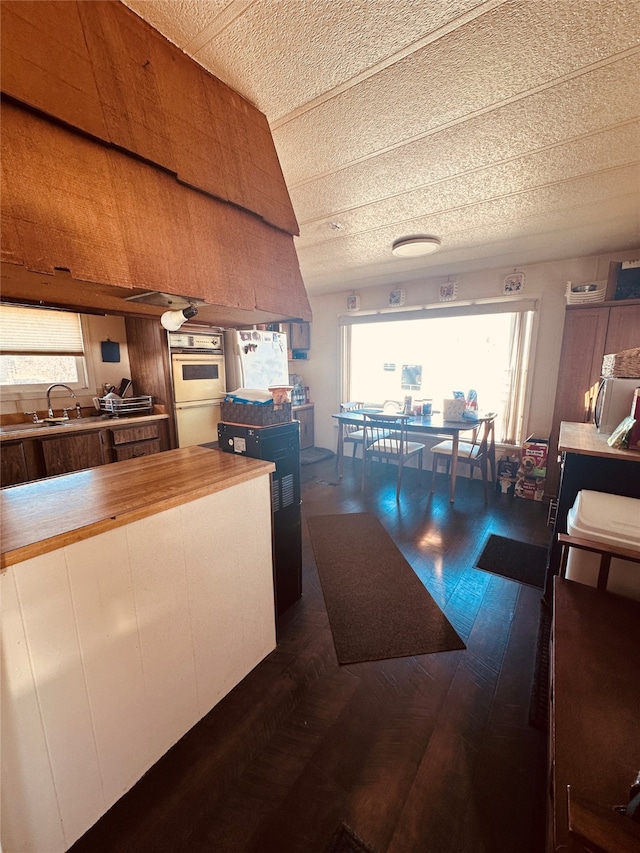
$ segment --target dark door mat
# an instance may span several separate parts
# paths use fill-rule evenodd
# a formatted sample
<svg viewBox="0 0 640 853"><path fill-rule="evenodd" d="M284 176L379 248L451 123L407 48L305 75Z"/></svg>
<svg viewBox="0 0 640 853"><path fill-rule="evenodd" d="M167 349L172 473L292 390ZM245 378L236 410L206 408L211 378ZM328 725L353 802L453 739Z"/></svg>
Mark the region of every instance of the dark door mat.
<svg viewBox="0 0 640 853"><path fill-rule="evenodd" d="M365 842L347 825L342 823L336 831L330 843L326 849L325 853L375 853L375 850Z"/></svg>
<svg viewBox="0 0 640 853"><path fill-rule="evenodd" d="M308 465L328 459L334 456L334 452L330 449L319 447L312 447L301 450L300 457L301 465Z"/></svg>
<svg viewBox="0 0 640 853"><path fill-rule="evenodd" d="M547 560L547 548L491 534L475 564L477 568L535 587L541 590L544 588Z"/></svg>

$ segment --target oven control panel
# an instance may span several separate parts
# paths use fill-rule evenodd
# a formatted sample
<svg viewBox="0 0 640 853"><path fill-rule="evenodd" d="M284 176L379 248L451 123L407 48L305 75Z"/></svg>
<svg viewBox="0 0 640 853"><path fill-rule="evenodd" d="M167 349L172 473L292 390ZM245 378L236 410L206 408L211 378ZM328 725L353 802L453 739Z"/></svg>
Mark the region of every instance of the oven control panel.
<svg viewBox="0 0 640 853"><path fill-rule="evenodd" d="M221 353L223 349L223 338L222 334L215 334L203 332L171 332L169 335L169 345L172 350L178 350L187 351L192 350L203 352Z"/></svg>

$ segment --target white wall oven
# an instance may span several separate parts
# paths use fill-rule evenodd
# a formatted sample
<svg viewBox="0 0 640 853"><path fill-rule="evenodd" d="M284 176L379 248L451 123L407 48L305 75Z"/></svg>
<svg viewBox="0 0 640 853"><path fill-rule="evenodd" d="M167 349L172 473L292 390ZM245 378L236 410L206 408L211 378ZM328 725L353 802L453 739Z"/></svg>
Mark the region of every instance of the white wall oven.
<svg viewBox="0 0 640 853"><path fill-rule="evenodd" d="M217 441L217 426L221 419L220 405L225 395L225 376L222 333L215 333L204 331L181 331L168 334L170 353L178 443L180 447Z"/></svg>

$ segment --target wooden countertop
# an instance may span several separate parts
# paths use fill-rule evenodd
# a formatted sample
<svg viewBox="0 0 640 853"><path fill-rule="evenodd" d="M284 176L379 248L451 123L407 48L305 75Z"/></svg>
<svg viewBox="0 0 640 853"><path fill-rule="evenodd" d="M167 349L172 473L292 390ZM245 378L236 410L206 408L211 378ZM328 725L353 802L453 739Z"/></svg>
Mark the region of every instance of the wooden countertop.
<svg viewBox="0 0 640 853"><path fill-rule="evenodd" d="M74 417L58 425L26 423L0 425L0 442L12 440L17 441L32 438L41 438L47 436L61 435L71 432L110 428L118 428L130 426L137 426L142 424L159 420L168 420L168 414L151 414L115 418L106 416L86 417L78 419Z"/></svg>
<svg viewBox="0 0 640 853"><path fill-rule="evenodd" d="M267 474L275 470L275 463L231 454L215 449L192 446L138 458L5 488L0 491L0 511L2 520L0 569L4 569L13 564L104 532L187 502Z"/></svg>
<svg viewBox="0 0 640 853"><path fill-rule="evenodd" d="M590 456L606 457L628 461L640 462L640 451L608 447L607 441L609 435L598 433L594 424L562 422L560 426L558 449L567 452Z"/></svg>

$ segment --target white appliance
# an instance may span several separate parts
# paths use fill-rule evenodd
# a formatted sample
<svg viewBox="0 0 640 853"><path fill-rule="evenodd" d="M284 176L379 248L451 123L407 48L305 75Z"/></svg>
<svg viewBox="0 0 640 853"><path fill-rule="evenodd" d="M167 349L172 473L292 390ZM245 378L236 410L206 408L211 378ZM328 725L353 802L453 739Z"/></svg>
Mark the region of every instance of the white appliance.
<svg viewBox="0 0 640 853"><path fill-rule="evenodd" d="M605 434L611 434L626 416L630 416L635 387L640 387L640 378L605 378L601 382L596 399L594 418L598 432Z"/></svg>
<svg viewBox="0 0 640 853"><path fill-rule="evenodd" d="M287 346L287 339L284 333L250 329L252 330L228 330L224 332L225 372L226 370L227 391L233 392L240 388L267 389L272 385L289 385Z"/></svg>
<svg viewBox="0 0 640 853"><path fill-rule="evenodd" d="M216 333L183 331L168 334L169 341L178 443L180 447L217 441L217 428L221 418L221 406L225 393L225 370L222 333Z"/></svg>
<svg viewBox="0 0 640 853"><path fill-rule="evenodd" d="M609 544L640 553L640 499L587 490L578 491L574 504L567 514L567 532L574 537L602 544ZM634 598L640 599L640 564L614 557L611 561L607 587L607 591ZM566 577L571 580L596 587L601 555L571 548L567 564Z"/></svg>

